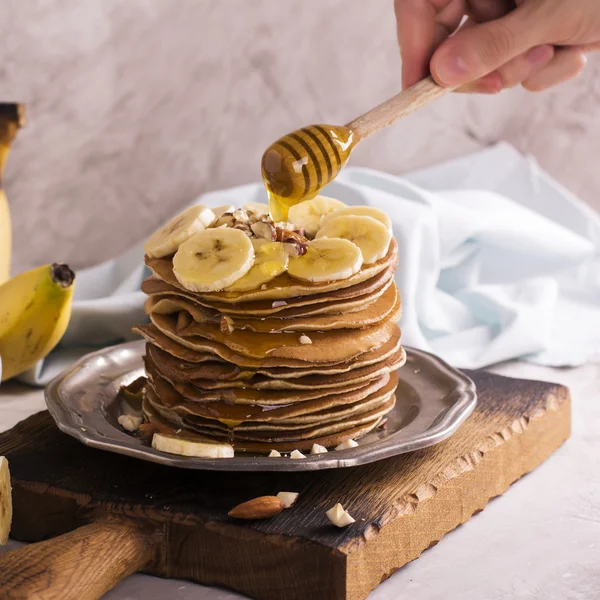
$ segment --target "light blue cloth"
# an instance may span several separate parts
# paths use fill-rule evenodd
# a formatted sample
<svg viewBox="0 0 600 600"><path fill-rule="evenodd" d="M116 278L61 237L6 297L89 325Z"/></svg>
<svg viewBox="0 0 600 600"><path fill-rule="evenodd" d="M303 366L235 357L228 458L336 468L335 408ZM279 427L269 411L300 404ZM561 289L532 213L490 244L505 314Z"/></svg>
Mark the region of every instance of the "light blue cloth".
<svg viewBox="0 0 600 600"><path fill-rule="evenodd" d="M478 153L400 177L360 168L347 168L323 192L351 204L367 204L379 207L391 215L399 248L399 265L396 278L403 300L403 344L435 352L457 367L479 368L517 357L553 366L576 365L600 355L600 217L541 170L533 159L523 156L504 143ZM140 284L147 275L141 243L120 258L78 273L72 320L60 348L21 379L42 386L75 358L96 347L133 338L130 326L145 320ZM256 184L205 194L194 200L210 206L266 200L262 184Z"/></svg>

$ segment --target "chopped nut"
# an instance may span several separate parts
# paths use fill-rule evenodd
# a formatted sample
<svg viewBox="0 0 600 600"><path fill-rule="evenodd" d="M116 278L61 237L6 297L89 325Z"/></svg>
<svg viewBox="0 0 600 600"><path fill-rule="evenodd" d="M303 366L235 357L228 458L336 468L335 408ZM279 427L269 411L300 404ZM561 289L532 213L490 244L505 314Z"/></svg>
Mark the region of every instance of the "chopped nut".
<svg viewBox="0 0 600 600"><path fill-rule="evenodd" d="M305 345L312 344L312 342L311 338L304 334L300 336L299 339L300 344Z"/></svg>
<svg viewBox="0 0 600 600"><path fill-rule="evenodd" d="M249 216L247 212L243 208L239 208L239 209L234 210L233 215L234 219L239 222L246 222L249 220Z"/></svg>
<svg viewBox="0 0 600 600"><path fill-rule="evenodd" d="M251 229L256 236L271 242L276 241L276 231L273 225L263 221L259 221L251 224Z"/></svg>
<svg viewBox="0 0 600 600"><path fill-rule="evenodd" d="M289 241L282 244L284 249L289 256L293 258L296 258L305 254L308 249L308 245L303 244L293 241Z"/></svg>
<svg viewBox="0 0 600 600"><path fill-rule="evenodd" d="M265 284L262 284L260 289L262 290L266 290L268 286L267 286L266 282Z"/></svg>
<svg viewBox="0 0 600 600"><path fill-rule="evenodd" d="M357 442L351 439L350 439L343 442L336 447L335 450L342 450L347 449L354 448L358 446Z"/></svg>
<svg viewBox="0 0 600 600"><path fill-rule="evenodd" d="M302 459L306 458L306 456L296 449L291 452L290 457L292 459Z"/></svg>
<svg viewBox="0 0 600 600"><path fill-rule="evenodd" d="M280 307L287 306L287 302L286 302L282 300L277 300L272 302L272 308L276 308Z"/></svg>
<svg viewBox="0 0 600 600"><path fill-rule="evenodd" d="M215 227L217 222L220 218L222 216L226 213L232 214L235 209L234 205L222 205L211 209L215 215L215 220L211 223L210 227Z"/></svg>
<svg viewBox="0 0 600 600"><path fill-rule="evenodd" d="M233 508L228 514L232 518L249 520L264 519L272 517L280 513L284 508L284 502L279 498L275 496L261 496L241 504Z"/></svg>
<svg viewBox="0 0 600 600"><path fill-rule="evenodd" d="M221 332L225 334L229 334L233 333L234 329L234 322L232 318L222 314L220 322L220 328Z"/></svg>
<svg viewBox="0 0 600 600"><path fill-rule="evenodd" d="M272 449L274 450L271 450L268 456L269 457L281 457L281 453L276 450Z"/></svg>
<svg viewBox="0 0 600 600"><path fill-rule="evenodd" d="M138 430L142 422L142 417L130 414L125 414L118 417L118 422L125 430L130 432L134 432Z"/></svg>
<svg viewBox="0 0 600 600"><path fill-rule="evenodd" d="M213 226L218 228L219 227L233 227L236 221L231 212L225 212L216 220Z"/></svg>
<svg viewBox="0 0 600 600"><path fill-rule="evenodd" d="M339 503L325 513L330 522L334 525L341 528L349 525L355 522L355 520L348 512L344 510L343 506Z"/></svg>
<svg viewBox="0 0 600 600"><path fill-rule="evenodd" d="M314 443L311 449L311 454L315 454L326 453L329 451L324 446Z"/></svg>
<svg viewBox="0 0 600 600"><path fill-rule="evenodd" d="M277 497L281 499L284 505L284 509L289 509L297 500L300 494L292 492L278 492Z"/></svg>
<svg viewBox="0 0 600 600"><path fill-rule="evenodd" d="M253 237L253 233L251 228L250 227L247 223L236 223L233 228L236 229L243 231L249 238Z"/></svg>

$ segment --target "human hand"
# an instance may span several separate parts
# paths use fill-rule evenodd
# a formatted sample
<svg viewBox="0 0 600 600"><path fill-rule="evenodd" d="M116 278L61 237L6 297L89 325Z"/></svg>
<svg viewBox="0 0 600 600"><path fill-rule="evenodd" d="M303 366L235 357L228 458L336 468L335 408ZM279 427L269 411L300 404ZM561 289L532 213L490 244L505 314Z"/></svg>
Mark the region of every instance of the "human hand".
<svg viewBox="0 0 600 600"><path fill-rule="evenodd" d="M445 87L459 87L458 91L492 93L521 84L530 91L540 91L577 76L586 64L585 52L600 49L600 3L595 0L395 0L398 37L403 63L403 88L408 87L431 73L436 82ZM469 18L461 25L464 14Z"/></svg>

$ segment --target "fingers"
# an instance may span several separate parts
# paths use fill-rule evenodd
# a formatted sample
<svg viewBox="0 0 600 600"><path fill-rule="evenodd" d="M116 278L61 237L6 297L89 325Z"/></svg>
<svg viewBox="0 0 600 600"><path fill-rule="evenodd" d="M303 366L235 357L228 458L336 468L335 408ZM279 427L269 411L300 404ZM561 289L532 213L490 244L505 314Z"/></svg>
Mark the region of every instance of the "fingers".
<svg viewBox="0 0 600 600"><path fill-rule="evenodd" d="M397 23L397 33L402 59L402 86L406 88L429 75L429 62L434 51L456 28L459 24L464 10L464 0L395 0L395 8Z"/></svg>
<svg viewBox="0 0 600 600"><path fill-rule="evenodd" d="M527 78L523 82L523 87L528 90L536 92L541 91L573 78L580 74L586 63L586 56L580 49L574 48L561 48L556 51L553 60L545 67Z"/></svg>
<svg viewBox="0 0 600 600"><path fill-rule="evenodd" d="M441 86L456 87L475 81L505 65L520 55L524 55L530 49L543 43L546 36L543 22L536 22L534 10L530 8L534 4L526 2L502 18L463 29L442 44L433 55L431 62L431 71L434 78ZM516 69L513 63L511 71ZM525 68L522 63L520 69Z"/></svg>
<svg viewBox="0 0 600 600"><path fill-rule="evenodd" d="M461 87L458 91L462 92L491 93L497 93L503 89L515 87L542 69L552 61L554 54L554 47L549 45L541 45L533 48L525 53L514 58L495 71L474 82Z"/></svg>

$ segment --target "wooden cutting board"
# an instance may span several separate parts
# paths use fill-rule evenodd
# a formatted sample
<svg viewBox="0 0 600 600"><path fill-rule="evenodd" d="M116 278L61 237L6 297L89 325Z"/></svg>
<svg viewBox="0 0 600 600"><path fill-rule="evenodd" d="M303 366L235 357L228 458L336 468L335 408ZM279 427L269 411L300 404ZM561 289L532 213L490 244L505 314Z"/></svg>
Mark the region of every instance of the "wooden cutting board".
<svg viewBox="0 0 600 600"><path fill-rule="evenodd" d="M2 599L25 598L75 600L98 598L122 579L137 570L165 577L187 578L209 585L225 586L259 600L364 600L376 586L485 506L490 499L503 493L512 483L544 461L570 436L570 400L567 388L552 384L505 378L481 372L472 372L480 400L474 413L452 438L434 447L361 467L320 472L239 474L178 470L91 449L58 431L47 412L36 414L0 436L0 455L8 455L13 481L14 505L13 538L29 541L50 540L0 555L0 587ZM244 500L281 491L300 492L298 504L268 521L236 522L227 516L228 510ZM339 501L358 521L344 530L332 527L323 513Z"/></svg>

